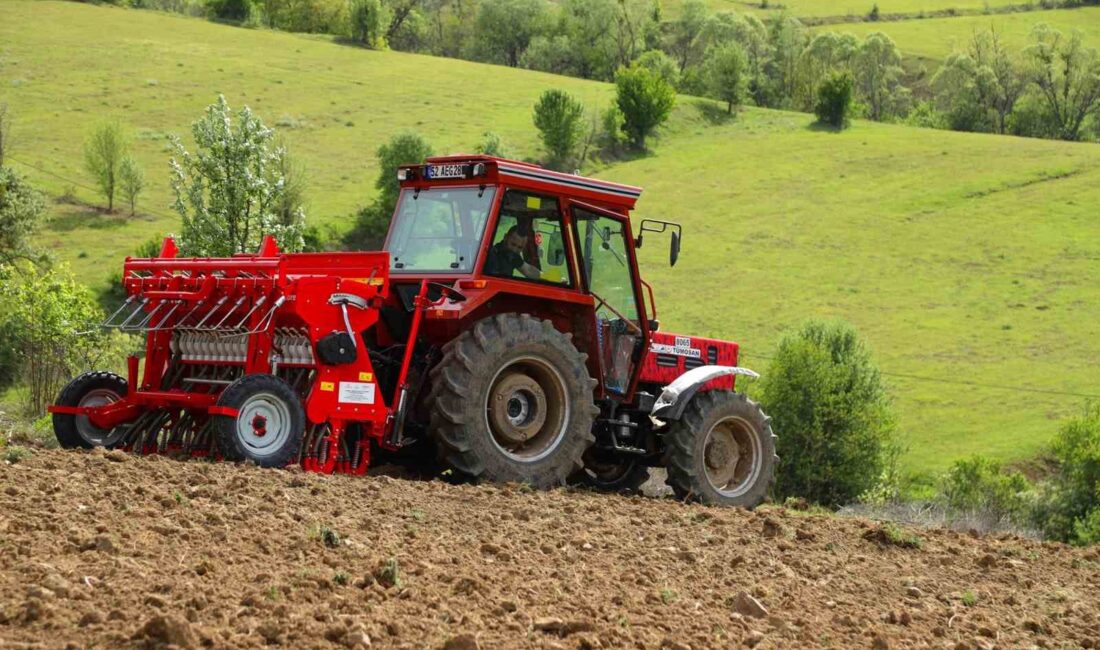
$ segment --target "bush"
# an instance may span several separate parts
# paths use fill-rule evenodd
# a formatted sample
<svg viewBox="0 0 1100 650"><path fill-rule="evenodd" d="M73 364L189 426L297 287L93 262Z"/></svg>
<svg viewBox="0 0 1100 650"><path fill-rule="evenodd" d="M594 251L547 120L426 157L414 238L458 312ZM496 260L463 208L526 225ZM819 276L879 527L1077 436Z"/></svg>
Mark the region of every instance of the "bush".
<svg viewBox="0 0 1100 650"><path fill-rule="evenodd" d="M582 104L566 92L558 89L544 91L535 105L533 115L534 124L539 131L540 139L548 155L547 165L552 168L563 169L571 165L576 156L576 151L582 137L584 108Z"/></svg>
<svg viewBox="0 0 1100 650"><path fill-rule="evenodd" d="M892 436L894 420L885 387L867 349L850 326L840 323L809 322L796 333L786 335L782 340L761 385L760 404L773 418L780 460L775 490L778 499L796 495L830 507L845 504L876 487L888 468L896 449Z"/></svg>
<svg viewBox="0 0 1100 650"><path fill-rule="evenodd" d="M624 130L628 135L631 143L636 149L644 150L646 140L662 124L667 120L675 103L675 90L660 74L648 68L636 64L628 68L620 68L615 76L617 106L624 116Z"/></svg>
<svg viewBox="0 0 1100 650"><path fill-rule="evenodd" d="M507 157L505 148L501 137L495 133L490 131L483 134L481 143L477 144L476 151L479 154L503 158Z"/></svg>
<svg viewBox="0 0 1100 650"><path fill-rule="evenodd" d="M710 92L712 96L727 103L727 113L732 114L734 108L741 105L744 101L747 91L748 78L747 61L745 54L741 47L736 43L732 42L715 48L708 54L707 69L707 78Z"/></svg>
<svg viewBox="0 0 1100 650"><path fill-rule="evenodd" d="M1031 488L1027 480L1020 472L1003 472L999 464L977 454L969 459L956 461L942 481L940 488L940 497L947 508L958 513L971 513L988 522L990 527L1019 521L1026 513L1028 502L1026 494Z"/></svg>
<svg viewBox="0 0 1100 650"><path fill-rule="evenodd" d="M19 174L12 169L0 167L0 264L24 260L39 259L39 254L31 247L30 239L42 223L45 204L42 194L34 188Z"/></svg>
<svg viewBox="0 0 1100 650"><path fill-rule="evenodd" d="M218 20L240 23L245 23L250 21L253 17L255 9L252 0L208 0L207 5L207 9L210 13L212 17Z"/></svg>
<svg viewBox="0 0 1100 650"><path fill-rule="evenodd" d="M1052 454L1059 466L1059 472L1046 484L1034 514L1035 522L1047 537L1081 545L1100 542L1100 403L1089 403L1081 417L1071 419L1063 425L1052 446Z"/></svg>
<svg viewBox="0 0 1100 650"><path fill-rule="evenodd" d="M819 85L814 110L819 122L837 129L841 129L848 125L852 109L853 80L849 72L833 72Z"/></svg>
<svg viewBox="0 0 1100 650"><path fill-rule="evenodd" d="M385 34L390 18L388 10L383 6L380 0L352 0L350 7L350 26L351 38L356 42L373 49L380 49L386 46Z"/></svg>
<svg viewBox="0 0 1100 650"><path fill-rule="evenodd" d="M107 338L98 326L103 317L90 291L78 282L65 270L41 270L29 264L18 267L0 265L0 351L18 353L16 379L27 387L23 405L28 413L38 415L55 398L63 384L76 374L94 365L108 352Z"/></svg>
<svg viewBox="0 0 1100 650"><path fill-rule="evenodd" d="M379 190L379 195L373 203L363 208L355 215L353 228L344 237L344 245L356 250L378 250L382 244L395 208L399 191L397 176L398 167L405 164L419 164L432 155L431 145L416 132L406 131L391 138L389 142L379 147L377 153L379 173L374 186Z"/></svg>

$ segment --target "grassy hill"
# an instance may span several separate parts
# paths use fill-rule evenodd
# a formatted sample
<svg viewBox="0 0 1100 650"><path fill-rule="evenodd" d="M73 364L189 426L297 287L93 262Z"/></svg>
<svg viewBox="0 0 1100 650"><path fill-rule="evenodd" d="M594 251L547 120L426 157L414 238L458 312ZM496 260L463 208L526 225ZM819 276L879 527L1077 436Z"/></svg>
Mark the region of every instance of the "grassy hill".
<svg viewBox="0 0 1100 650"><path fill-rule="evenodd" d="M599 177L645 186L639 214L677 219L685 224L684 253L676 269L668 269L658 244L642 249L644 269L654 286L665 328L742 340L749 367L764 368L781 331L811 316L845 318L867 336L893 387L906 444L905 469L918 474L939 471L956 457L981 452L1009 461L1030 457L1055 433L1058 419L1077 410L1085 394L1100 394L1100 288L1096 280L1100 249L1100 147L1087 145L924 130L860 122L841 134L814 129L809 115L750 109L731 121L716 120L714 103L684 97L651 155L594 169ZM15 165L55 196L74 194L78 203L58 203L40 241L70 263L87 283L100 286L142 240L178 227L168 209L166 133L187 134L190 123L221 91L234 107L247 103L280 131L308 169L311 220L347 228L347 214L372 198L375 149L387 136L409 127L424 133L441 153L472 149L484 130L497 131L520 158L538 154L530 109L541 91L560 86L597 108L611 100L610 85L474 63L340 46L320 38L238 29L174 16L70 3L0 2L0 97L16 116ZM137 218L103 215L79 203L95 200L81 166L82 140L96 123L117 118L135 129L137 154L148 170L150 189Z"/></svg>
<svg viewBox="0 0 1100 650"><path fill-rule="evenodd" d="M873 23L869 22L847 25L832 25L819 28L848 32L864 37L871 32L881 31L889 35L897 44L904 56L938 61L957 50L965 50L974 32L995 28L1012 50L1019 50L1031 43L1030 35L1035 25L1045 23L1067 35L1076 30L1081 30L1086 45L1093 47L1100 46L1100 6L1069 9L923 19Z"/></svg>

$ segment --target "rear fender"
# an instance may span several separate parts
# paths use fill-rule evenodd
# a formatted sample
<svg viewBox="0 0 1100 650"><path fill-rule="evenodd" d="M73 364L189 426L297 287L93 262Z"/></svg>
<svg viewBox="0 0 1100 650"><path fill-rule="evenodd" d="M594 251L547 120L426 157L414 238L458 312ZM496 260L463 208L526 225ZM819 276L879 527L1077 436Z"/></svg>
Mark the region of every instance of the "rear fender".
<svg viewBox="0 0 1100 650"><path fill-rule="evenodd" d="M749 369L735 366L705 365L688 371L666 386L654 404L651 415L662 420L676 420L680 419L687 405L702 386L717 378L733 375L740 375L754 379L759 378L759 374Z"/></svg>

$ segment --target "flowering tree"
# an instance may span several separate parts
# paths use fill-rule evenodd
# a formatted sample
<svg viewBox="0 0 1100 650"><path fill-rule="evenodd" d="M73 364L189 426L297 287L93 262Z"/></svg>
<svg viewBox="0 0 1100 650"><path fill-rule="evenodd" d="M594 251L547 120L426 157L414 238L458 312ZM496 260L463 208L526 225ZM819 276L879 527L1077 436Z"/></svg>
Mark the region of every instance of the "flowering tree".
<svg viewBox="0 0 1100 650"><path fill-rule="evenodd" d="M242 252L255 252L264 235L274 235L282 250L297 251L304 246L302 235L304 215L300 209L289 221L279 216L279 209L287 186L283 162L287 151L274 143L274 133L246 106L233 115L224 96L219 95L217 102L207 107L203 117L193 124L192 130L196 146L195 154L188 152L177 137L172 142L175 154L171 161L171 183L175 196L173 207L182 217L181 248L185 254L195 256L226 256Z"/></svg>

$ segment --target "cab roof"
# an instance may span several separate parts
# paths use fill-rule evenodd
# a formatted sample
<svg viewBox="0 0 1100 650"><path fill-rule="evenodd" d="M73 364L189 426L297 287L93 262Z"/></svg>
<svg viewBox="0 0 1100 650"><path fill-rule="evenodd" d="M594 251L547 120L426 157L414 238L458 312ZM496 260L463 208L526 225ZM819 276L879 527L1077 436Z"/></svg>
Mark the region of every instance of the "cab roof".
<svg viewBox="0 0 1100 650"><path fill-rule="evenodd" d="M633 209L641 193L641 188L577 175L552 171L531 163L478 154L453 154L455 155L429 157L422 165L405 165L398 168L405 171L405 178L399 182L401 186L425 188L430 186L468 184L473 178L487 184L505 184L535 191L547 192L627 210ZM443 176L431 177L431 168L435 168ZM457 168L438 169L442 166L457 166Z"/></svg>

